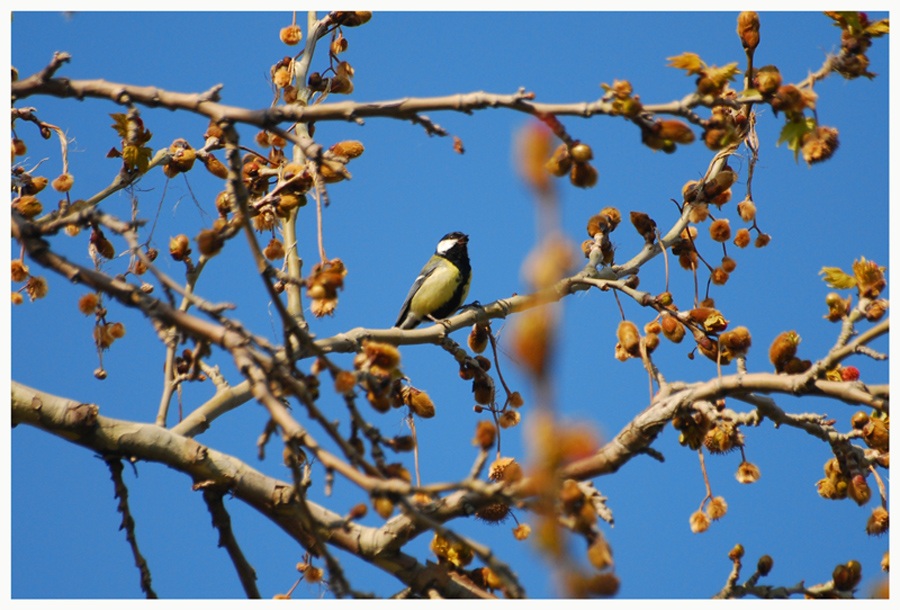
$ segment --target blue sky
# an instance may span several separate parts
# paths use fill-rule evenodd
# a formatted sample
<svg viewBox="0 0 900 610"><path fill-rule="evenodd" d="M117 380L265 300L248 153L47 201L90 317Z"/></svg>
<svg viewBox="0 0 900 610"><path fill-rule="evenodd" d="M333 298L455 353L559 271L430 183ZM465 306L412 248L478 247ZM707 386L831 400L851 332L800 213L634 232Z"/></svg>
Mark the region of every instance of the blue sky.
<svg viewBox="0 0 900 610"><path fill-rule="evenodd" d="M390 119L317 124L316 139L326 145L347 138L363 140L367 152L350 164L353 180L332 186L324 221L328 256L343 258L349 272L336 316L311 323L319 338L359 326L390 327L410 283L442 234L456 229L468 233L474 274L470 297L484 303L525 290L519 268L536 239L535 202L514 169L516 135L530 117L510 111L486 109L473 114L430 113L432 119L464 142L465 155L454 154L450 138L428 137L420 127ZM675 430L667 429L655 445L667 462L636 458L616 475L595 480L617 518L614 528L606 528L625 598L709 597L723 585L731 567L726 555L735 542L746 546L748 568L765 552L776 560L768 583L825 582L836 564L858 558L864 565L863 593L874 582L887 539L865 537L868 507L819 499L814 487L830 454L828 446L796 430L773 430L769 422L745 431L748 458L763 471L759 483L742 487L733 480L739 454L706 459L714 492L728 500L729 514L703 535L691 534L687 521L705 493L695 453L679 446ZM692 89L693 79L668 66L667 58L691 50L713 65L743 60L733 13L523 13L377 12L367 26L345 31L355 72L353 100L368 101L478 91L512 93L523 86L543 102L593 101L603 94L599 84L627 78L645 103L676 101ZM739 265L728 284L712 293L731 325L748 325L753 335L749 369L768 371L767 346L780 331L794 329L802 336L800 356L817 359L836 341L837 327L822 319L827 289L817 274L822 265L847 267L860 256L888 265L888 40L878 39L869 53L875 80L830 78L817 85L819 122L840 129L840 149L830 162L809 168L776 142L782 120L765 107L759 113L760 156L752 186L760 224L773 238L768 248L728 249ZM12 62L23 78L43 68L57 49L73 55L59 76L147 85L183 92L203 91L221 82L223 103L256 109L270 105L269 67L291 51L277 39L291 14L281 13L15 13L12 25ZM141 595L104 464L88 451L22 425L11 436L11 595L16 598L133 598ZM51 276L49 298L11 310L12 379L52 393L97 403L106 416L152 422L160 393L163 348L134 312L113 308L110 317L125 322L129 334L104 355L109 379L96 381L92 321L75 310L83 289ZM230 598L244 595L224 551L219 549L206 507L183 474L143 462L125 473L140 546L150 565L155 591L167 598ZM562 119L570 134L592 145L600 177L597 187L583 191L559 181L562 229L576 245L584 239L586 220L606 205L647 212L665 227L677 217L672 202L686 181L701 177L712 155L699 141L668 156L642 146L637 128L620 118ZM566 421L589 422L607 439L648 404L647 378L639 362L612 358L619 312L612 294L593 291L564 300L561 352L555 366L557 404ZM468 384L458 380L452 359L434 347L404 347L403 370L437 403L437 417L418 426L423 478L432 482L465 476L475 455L469 443L476 420ZM23 102L74 139L70 163L79 197L94 193L112 181L119 164L103 155L118 142L108 115L123 109L107 101L74 102L34 96ZM170 234L193 234L210 225L219 184L200 169L165 183L160 171L142 181L136 193L144 216L157 221L154 237L164 271L177 271L164 254ZM755 63L778 65L786 81L797 82L839 47L839 32L822 13L762 13L762 40ZM236 317L253 331L278 341L277 321L241 244L212 261L197 290L208 300L236 303ZM226 503L265 598L292 586L303 550L250 509L233 500ZM255 442L267 419L260 405L251 402L220 420L198 439L273 476L288 477L273 448L265 462L257 461ZM459 521L452 526L493 546L516 570L531 597L554 595L550 570L529 545L513 541L510 523L495 527ZM201 146L205 118L141 108L155 150L181 136ZM713 378L714 364L685 357L689 347L664 342L656 355L668 380ZM785 409L829 414L846 431L855 408L832 401L777 398ZM356 587L385 596L403 588L393 579L338 555L362 576ZM57 142L41 142L26 124L30 163L43 159L50 179L60 172ZM316 260L314 207L302 209L299 233L301 257ZM625 222L613 236L623 261L640 247L641 238ZM746 179L746 149L732 164L740 176L733 202L724 212L735 227L744 226L733 211ZM856 359L863 380L881 384L888 379L888 364ZM691 276L676 268L670 285L677 301L690 302ZM662 260L641 270L642 289L662 291ZM530 385L504 355L504 374L530 405ZM62 239L59 250L87 264L86 239ZM504 454L526 456L520 428L503 434ZM339 481L332 502L347 509L364 497ZM374 417L385 434L405 433L401 417L394 412ZM212 392L202 385L184 392L186 412ZM130 199L119 193L103 209L127 218ZM625 315L643 327L650 313L625 301ZM294 596L317 597L324 591L302 583ZM424 537L410 545L421 561L429 557ZM319 52L312 69L325 67L325 53ZM237 375L217 353L230 380ZM127 256L108 266L126 268Z"/></svg>

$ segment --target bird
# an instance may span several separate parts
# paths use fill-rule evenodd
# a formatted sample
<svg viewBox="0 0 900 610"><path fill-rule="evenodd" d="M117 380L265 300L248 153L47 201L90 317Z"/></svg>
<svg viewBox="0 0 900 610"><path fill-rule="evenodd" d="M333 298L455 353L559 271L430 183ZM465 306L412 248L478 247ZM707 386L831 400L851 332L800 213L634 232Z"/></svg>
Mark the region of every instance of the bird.
<svg viewBox="0 0 900 610"><path fill-rule="evenodd" d="M448 317L461 306L469 291L471 280L471 268L467 250L468 236L460 232L452 232L445 235L439 240L434 253L422 269L411 287L401 308L396 322L394 326L403 330L415 328L425 319L439 320Z"/></svg>

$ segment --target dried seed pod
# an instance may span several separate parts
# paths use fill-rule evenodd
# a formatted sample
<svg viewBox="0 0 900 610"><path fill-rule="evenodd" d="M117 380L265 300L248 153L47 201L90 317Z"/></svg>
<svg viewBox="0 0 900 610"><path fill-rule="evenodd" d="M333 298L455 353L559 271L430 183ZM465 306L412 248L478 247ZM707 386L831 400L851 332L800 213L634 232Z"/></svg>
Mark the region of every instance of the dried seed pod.
<svg viewBox="0 0 900 610"><path fill-rule="evenodd" d="M495 425L491 422L486 420L480 420L476 426L475 436L473 439L472 444L486 450L493 446L496 439L497 430Z"/></svg>
<svg viewBox="0 0 900 610"><path fill-rule="evenodd" d="M59 192L68 192L72 188L74 181L74 177L68 173L63 173L52 181L51 185L53 189Z"/></svg>
<svg viewBox="0 0 900 610"><path fill-rule="evenodd" d="M302 39L302 32L300 26L293 24L280 29L280 38L283 43L290 46L297 45Z"/></svg>

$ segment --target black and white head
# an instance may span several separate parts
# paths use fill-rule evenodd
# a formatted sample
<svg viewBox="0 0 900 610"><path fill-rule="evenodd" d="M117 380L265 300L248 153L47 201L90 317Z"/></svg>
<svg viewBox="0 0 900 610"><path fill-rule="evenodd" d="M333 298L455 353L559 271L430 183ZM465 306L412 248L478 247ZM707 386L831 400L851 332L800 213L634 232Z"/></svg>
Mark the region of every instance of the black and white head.
<svg viewBox="0 0 900 610"><path fill-rule="evenodd" d="M467 245L468 241L468 236L460 232L451 232L442 237L438 243L435 252L438 255L449 259L455 262L468 261Z"/></svg>

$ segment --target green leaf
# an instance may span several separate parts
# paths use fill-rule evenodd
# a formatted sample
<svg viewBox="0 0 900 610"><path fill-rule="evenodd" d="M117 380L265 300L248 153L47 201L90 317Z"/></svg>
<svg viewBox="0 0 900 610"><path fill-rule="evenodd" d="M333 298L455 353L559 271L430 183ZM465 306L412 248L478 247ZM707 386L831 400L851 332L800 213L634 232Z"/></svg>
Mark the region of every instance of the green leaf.
<svg viewBox="0 0 900 610"><path fill-rule="evenodd" d="M823 279L830 287L837 289L847 289L856 286L857 282L855 277L848 274L838 267L823 267L819 273L824 276Z"/></svg>
<svg viewBox="0 0 900 610"><path fill-rule="evenodd" d="M802 147L802 140L804 135L814 130L816 126L816 120L811 118L804 118L798 121L788 121L782 129L778 140L776 144L780 146L782 143L787 142L788 148L794 152L795 161L798 161L799 153Z"/></svg>

